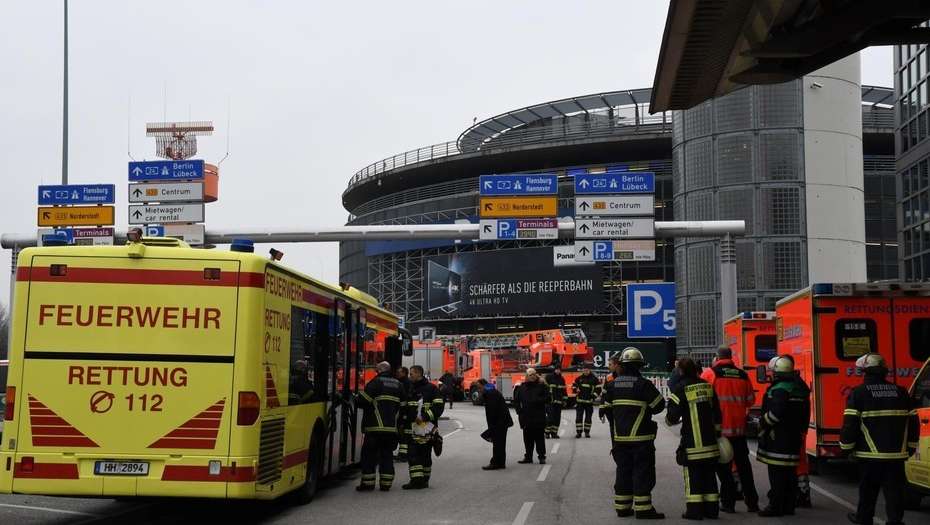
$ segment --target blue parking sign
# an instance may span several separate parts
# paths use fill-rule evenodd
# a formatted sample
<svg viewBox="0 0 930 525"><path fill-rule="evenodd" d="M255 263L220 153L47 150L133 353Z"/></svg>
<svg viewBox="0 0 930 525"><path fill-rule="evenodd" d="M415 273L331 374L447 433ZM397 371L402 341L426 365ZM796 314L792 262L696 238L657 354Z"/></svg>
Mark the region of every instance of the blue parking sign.
<svg viewBox="0 0 930 525"><path fill-rule="evenodd" d="M643 283L641 284L628 284L626 296L627 324L627 335L631 338L662 338L675 337L676 333L675 283Z"/></svg>
<svg viewBox="0 0 930 525"><path fill-rule="evenodd" d="M505 219L506 220L498 220L498 226L497 239L517 239L517 221Z"/></svg>

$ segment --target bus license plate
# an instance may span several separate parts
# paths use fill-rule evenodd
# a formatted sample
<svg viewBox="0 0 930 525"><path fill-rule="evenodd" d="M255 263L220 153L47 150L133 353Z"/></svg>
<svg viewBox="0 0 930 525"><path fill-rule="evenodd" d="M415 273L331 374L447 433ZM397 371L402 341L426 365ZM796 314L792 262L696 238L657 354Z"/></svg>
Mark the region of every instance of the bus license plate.
<svg viewBox="0 0 930 525"><path fill-rule="evenodd" d="M148 475L149 471L149 462L109 461L97 461L95 464L95 474L100 475Z"/></svg>

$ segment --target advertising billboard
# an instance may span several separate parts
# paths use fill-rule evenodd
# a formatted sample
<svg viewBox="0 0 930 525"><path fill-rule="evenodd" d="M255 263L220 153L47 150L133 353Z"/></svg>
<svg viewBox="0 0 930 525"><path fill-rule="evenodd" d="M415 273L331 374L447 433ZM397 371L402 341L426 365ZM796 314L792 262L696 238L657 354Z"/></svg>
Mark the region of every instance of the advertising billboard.
<svg viewBox="0 0 930 525"><path fill-rule="evenodd" d="M441 317L546 313L592 313L601 309L603 302L601 268L596 266L553 266L553 247L541 247L525 249L466 252L430 257L427 266L425 302L431 316Z"/></svg>

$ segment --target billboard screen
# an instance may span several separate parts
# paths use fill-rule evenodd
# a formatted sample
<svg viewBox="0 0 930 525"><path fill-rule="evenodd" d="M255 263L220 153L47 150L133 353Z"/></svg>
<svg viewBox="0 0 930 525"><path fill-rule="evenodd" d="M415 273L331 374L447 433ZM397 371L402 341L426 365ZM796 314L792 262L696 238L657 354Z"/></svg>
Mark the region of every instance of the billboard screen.
<svg viewBox="0 0 930 525"><path fill-rule="evenodd" d="M477 252L464 252L432 257L428 259L426 281L426 309L432 316L447 317L482 315L553 313L591 313L600 310L603 304L601 267L595 266L553 266L553 247L536 248Z"/></svg>

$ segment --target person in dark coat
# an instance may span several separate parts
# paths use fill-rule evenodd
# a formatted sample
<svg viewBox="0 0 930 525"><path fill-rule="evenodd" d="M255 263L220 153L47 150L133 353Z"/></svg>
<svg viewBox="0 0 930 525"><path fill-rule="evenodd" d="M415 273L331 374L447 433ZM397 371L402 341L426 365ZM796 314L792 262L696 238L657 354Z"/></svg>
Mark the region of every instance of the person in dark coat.
<svg viewBox="0 0 930 525"><path fill-rule="evenodd" d="M443 397L443 399L449 403L449 408L452 409L454 404L454 397L456 380L452 373L448 371L445 371L438 381L440 385L440 392Z"/></svg>
<svg viewBox="0 0 930 525"><path fill-rule="evenodd" d="M506 468L506 439L509 428L513 426L513 420L503 395L493 385L482 378L476 381L482 390L488 431L493 446L491 459L488 465L481 468L484 470L494 470Z"/></svg>
<svg viewBox="0 0 930 525"><path fill-rule="evenodd" d="M524 464L533 464L532 455L535 448L540 464L545 464L546 455L545 442L546 407L549 400L549 394L548 387L540 381L540 378L535 369L529 368L526 372L526 379L516 392L514 396L514 401L523 435L525 448L525 457L517 463Z"/></svg>

